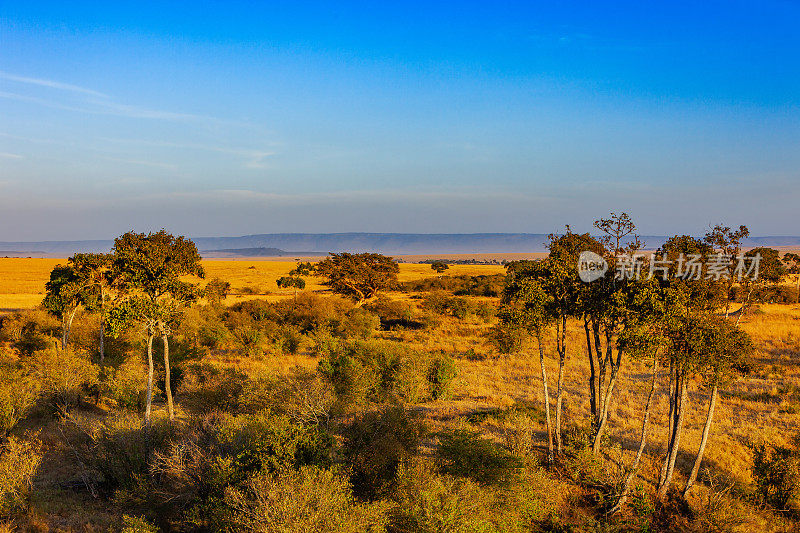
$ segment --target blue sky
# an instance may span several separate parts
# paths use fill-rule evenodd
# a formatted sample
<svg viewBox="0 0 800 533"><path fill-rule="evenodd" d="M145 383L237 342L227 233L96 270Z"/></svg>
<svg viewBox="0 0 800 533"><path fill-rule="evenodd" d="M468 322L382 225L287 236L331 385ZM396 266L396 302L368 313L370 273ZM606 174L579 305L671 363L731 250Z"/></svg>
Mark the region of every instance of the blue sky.
<svg viewBox="0 0 800 533"><path fill-rule="evenodd" d="M0 240L109 238L128 230L169 230L198 237L280 232L552 232L568 224L581 231L610 211L629 211L645 234L702 233L710 223L748 224L755 235L800 234L800 10L798 2L531 3L525 2L385 2L343 3L283 2L201 2L142 5L122 2L6 2L0 6Z"/></svg>

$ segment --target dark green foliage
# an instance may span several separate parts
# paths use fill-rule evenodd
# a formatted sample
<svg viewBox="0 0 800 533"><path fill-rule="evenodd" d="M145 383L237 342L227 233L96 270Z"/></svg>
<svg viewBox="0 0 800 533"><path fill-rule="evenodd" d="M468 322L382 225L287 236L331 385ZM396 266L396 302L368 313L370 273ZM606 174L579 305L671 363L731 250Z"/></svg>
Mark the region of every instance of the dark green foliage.
<svg viewBox="0 0 800 533"><path fill-rule="evenodd" d="M304 465L329 465L333 448L332 436L317 426L293 423L288 416L271 414L268 410L251 415L242 415L231 417L224 417L218 427L220 447L224 454L232 458L235 470L243 474L258 472L274 472L289 468L297 468Z"/></svg>
<svg viewBox="0 0 800 533"><path fill-rule="evenodd" d="M764 501L777 510L800 510L798 506L800 495L800 452L794 447L777 446L766 444L761 444L753 447L753 463L752 474L757 488Z"/></svg>
<svg viewBox="0 0 800 533"><path fill-rule="evenodd" d="M431 269L440 274L449 269L449 265L446 263L442 261L435 261L431 263Z"/></svg>
<svg viewBox="0 0 800 533"><path fill-rule="evenodd" d="M2 328L0 328L0 339L10 343L13 348L23 355L30 355L36 351L42 350L53 345L57 342L60 327L58 322L53 316L42 309L34 309L25 311L19 311L2 318Z"/></svg>
<svg viewBox="0 0 800 533"><path fill-rule="evenodd" d="M362 497L372 499L386 493L396 476L398 467L415 455L425 431L423 424L415 416L399 406L390 406L378 411L369 412L363 415L344 428L343 433L345 440L343 446L343 454L350 465L352 482L356 494Z"/></svg>
<svg viewBox="0 0 800 533"><path fill-rule="evenodd" d="M434 399L446 398L449 394L452 383L458 372L455 360L446 353L441 353L433 356L428 372L428 380L430 384L431 396Z"/></svg>
<svg viewBox="0 0 800 533"><path fill-rule="evenodd" d="M731 288L730 296L731 300L737 302L744 302L749 299L750 302L762 303L795 304L798 299L798 288L793 286L780 285L774 284L752 286L752 293L750 287L735 286Z"/></svg>
<svg viewBox="0 0 800 533"><path fill-rule="evenodd" d="M456 295L463 296L498 297L502 292L504 280L504 276L499 274L473 276L467 275L434 277L402 282L401 290L408 292L419 292L446 291Z"/></svg>
<svg viewBox="0 0 800 533"><path fill-rule="evenodd" d="M521 461L512 455L503 448L488 440L481 437L480 433L466 430L456 430L438 434L439 444L435 456L437 465L442 472L451 475L461 477L467 477L484 484L501 484L511 482L522 466Z"/></svg>
<svg viewBox="0 0 800 533"><path fill-rule="evenodd" d="M234 412L238 410L246 382L246 376L234 368L202 362L204 363L192 363L185 365L184 378L179 389L183 405L195 412L202 413L207 413L217 410L228 412Z"/></svg>
<svg viewBox="0 0 800 533"><path fill-rule="evenodd" d="M220 305L231 291L231 284L218 278L213 278L208 283L203 290L203 295L211 305Z"/></svg>
<svg viewBox="0 0 800 533"><path fill-rule="evenodd" d="M365 339L371 337L381 324L382 320L372 312L365 308L355 308L347 313L341 322L337 332L344 337L348 338L352 337Z"/></svg>
<svg viewBox="0 0 800 533"><path fill-rule="evenodd" d="M319 368L321 374L334 386L339 402L339 408L347 409L350 405L363 405L373 402L382 402L396 400L411 403L416 403L446 393L454 375L454 366L445 358L417 351L401 344L387 341L352 341L329 346L330 352L320 361Z"/></svg>
<svg viewBox="0 0 800 533"><path fill-rule="evenodd" d="M99 475L96 480L97 488L107 496L112 496L118 490L129 491L135 494L141 492L137 497L145 497L150 473L150 464L149 459L153 454L165 451L171 442L179 438L180 434L178 429L164 420L155 420L149 430L143 425L140 417L136 415L124 415L108 419L95 428L84 429L85 440L77 445L84 463Z"/></svg>
<svg viewBox="0 0 800 533"><path fill-rule="evenodd" d="M486 334L488 339L498 352L505 354L516 353L523 349L526 341L527 332L524 328L511 324L500 322L491 328Z"/></svg>
<svg viewBox="0 0 800 533"><path fill-rule="evenodd" d="M376 296L379 291L390 289L396 285L399 268L398 264L390 257L374 253L367 253L353 254L352 253L331 253L330 256L319 262L314 267L315 274L326 279L324 283L337 293L353 299L358 303Z"/></svg>
<svg viewBox="0 0 800 533"><path fill-rule="evenodd" d="M443 292L435 292L428 295L424 298L423 307L433 312L443 315L449 315L462 320L472 317L477 317L484 321L488 321L494 314L495 310L490 304L483 302L477 302L470 298L458 296L451 296Z"/></svg>

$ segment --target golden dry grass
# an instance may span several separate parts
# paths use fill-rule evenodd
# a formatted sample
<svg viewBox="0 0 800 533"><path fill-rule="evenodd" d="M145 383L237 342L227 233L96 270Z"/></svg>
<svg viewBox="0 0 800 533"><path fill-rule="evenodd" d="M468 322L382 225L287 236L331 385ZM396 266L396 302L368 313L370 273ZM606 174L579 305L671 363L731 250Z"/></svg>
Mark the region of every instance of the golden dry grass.
<svg viewBox="0 0 800 533"><path fill-rule="evenodd" d="M295 265L295 261L280 261L265 259L249 259L245 260L203 260L202 264L206 273L206 280L217 278L230 282L233 294L225 302L231 304L244 300L255 298L264 298L273 301L288 297L294 293L292 289L279 289L276 284L277 279L287 274ZM0 258L0 310L6 310L32 308L38 305L44 297L44 286L53 267L65 263L67 259L13 258ZM407 281L436 275L427 264L400 263L399 281ZM447 272L448 275L468 274L470 275L504 273L503 267L498 265L452 265ZM313 291L325 290L318 278L308 277L306 290Z"/></svg>

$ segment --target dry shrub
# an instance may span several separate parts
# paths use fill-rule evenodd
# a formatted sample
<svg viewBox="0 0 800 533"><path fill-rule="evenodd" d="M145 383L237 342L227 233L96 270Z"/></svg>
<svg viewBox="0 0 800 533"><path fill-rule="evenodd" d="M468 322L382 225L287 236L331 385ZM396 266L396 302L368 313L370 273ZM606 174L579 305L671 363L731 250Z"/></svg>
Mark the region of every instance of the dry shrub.
<svg viewBox="0 0 800 533"><path fill-rule="evenodd" d="M446 395L455 374L455 364L449 357L441 354L436 356L410 348L406 345L396 342L372 340L343 343L330 347L333 351L320 361L319 371L335 388L341 409L373 403L396 401L415 403Z"/></svg>
<svg viewBox="0 0 800 533"><path fill-rule="evenodd" d="M753 465L752 472L754 481L763 501L779 511L791 510L797 512L800 508L800 452L794 447L760 444L753 447Z"/></svg>
<svg viewBox="0 0 800 533"><path fill-rule="evenodd" d="M492 493L487 491L480 485L472 480L437 474L435 467L428 462L419 459L399 467L397 477L397 487L394 493L395 507L391 524L399 531L412 531L420 533L462 533L493 530L491 523L491 516L493 509Z"/></svg>
<svg viewBox="0 0 800 533"><path fill-rule="evenodd" d="M0 331L0 339L11 343L12 347L23 355L30 355L37 351L43 350L58 343L60 336L60 323L56 318L43 309L37 308L17 312L3 319Z"/></svg>
<svg viewBox="0 0 800 533"><path fill-rule="evenodd" d="M386 493L395 479L398 467L415 455L425 432L424 426L415 415L398 406L390 406L378 411L366 413L344 428L343 454L351 466L351 480L358 495L369 498L374 498Z"/></svg>
<svg viewBox="0 0 800 533"><path fill-rule="evenodd" d="M219 364L207 362L186 364L179 391L182 403L186 408L199 413L209 413L216 410L235 412L239 409L241 397L247 382L247 376L235 368Z"/></svg>
<svg viewBox="0 0 800 533"><path fill-rule="evenodd" d="M486 439L482 438L479 433L467 430L454 430L438 434L439 446L436 451L435 456L436 463L442 473L460 477L467 477L483 484L507 484L515 480L523 464L518 458L509 454L505 449Z"/></svg>
<svg viewBox="0 0 800 533"><path fill-rule="evenodd" d="M4 373L4 377L0 384L0 439L6 436L20 420L26 416L34 406L39 394L40 384L18 369L9 366L5 368L0 367L0 372Z"/></svg>
<svg viewBox="0 0 800 533"><path fill-rule="evenodd" d="M151 524L146 520L144 518L126 515L123 515L122 520L122 526L121 533L157 533L161 530L155 526Z"/></svg>
<svg viewBox="0 0 800 533"><path fill-rule="evenodd" d="M0 518L7 518L14 513L23 509L26 505L30 491L33 478L40 465L42 457L34 443L18 440L11 437L0 449Z"/></svg>
<svg viewBox="0 0 800 533"><path fill-rule="evenodd" d="M269 375L252 378L245 382L241 400L242 411L252 413L267 409L279 414L287 414L293 421L303 424L321 424L329 422L331 410L335 401L335 393L331 384L317 372L297 367L291 370L287 376L277 377Z"/></svg>
<svg viewBox="0 0 800 533"><path fill-rule="evenodd" d="M526 457L532 454L535 448L534 431L536 424L532 418L527 414L522 412L513 412L505 418L501 424L505 445L512 454L519 457Z"/></svg>
<svg viewBox="0 0 800 533"><path fill-rule="evenodd" d="M33 356L32 365L34 374L41 387L43 398L49 405L62 412L78 404L83 395L99 386L99 367L92 363L88 355L68 349L64 350L53 348L36 352Z"/></svg>
<svg viewBox="0 0 800 533"><path fill-rule="evenodd" d="M399 468L396 489L393 496L396 505L393 512L393 525L396 531L411 531L423 533L452 533L487 532L520 533L530 531L561 531L557 518L564 488L548 477L542 470L532 467L520 472L518 481L500 490L491 490L472 479L442 474L428 460L416 459Z"/></svg>
<svg viewBox="0 0 800 533"><path fill-rule="evenodd" d="M107 393L116 403L118 408L125 409L139 409L143 406L142 395L145 390L147 377L147 368L139 355L128 358L116 368L110 366L105 368L105 378L104 383Z"/></svg>
<svg viewBox="0 0 800 533"><path fill-rule="evenodd" d="M227 504L232 509L231 520L234 526L249 531L293 533L327 533L333 531L344 533L376 533L385 531L386 517L386 506L380 503L364 504L356 502L351 493L346 477L336 471L314 467L305 467L297 471L290 470L254 476L243 490L230 490L226 497Z"/></svg>

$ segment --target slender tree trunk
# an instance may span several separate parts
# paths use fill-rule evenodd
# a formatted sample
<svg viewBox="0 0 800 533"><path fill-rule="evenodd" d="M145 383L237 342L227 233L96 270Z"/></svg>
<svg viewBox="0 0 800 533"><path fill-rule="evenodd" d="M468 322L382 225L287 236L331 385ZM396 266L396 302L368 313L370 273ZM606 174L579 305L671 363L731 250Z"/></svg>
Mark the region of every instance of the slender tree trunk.
<svg viewBox="0 0 800 533"><path fill-rule="evenodd" d="M660 488L666 475L672 443L674 439L674 426L675 404L675 400L677 396L675 386L675 376L674 363L670 359L669 376L670 380L669 385L669 407L668 422L667 445L665 451L665 456L659 476L658 488Z"/></svg>
<svg viewBox="0 0 800 533"><path fill-rule="evenodd" d="M679 394L676 405L676 416L674 432L674 437L669 457L669 462L664 481L658 492L659 497L665 497L669 488L673 474L676 460L679 449L683 423L684 419L687 391L685 381L685 372L680 372L676 379L677 379Z"/></svg>
<svg viewBox="0 0 800 533"><path fill-rule="evenodd" d="M746 310L746 308L750 300L753 290L753 285L751 284L748 294L739 311L735 324L738 325L740 321Z"/></svg>
<svg viewBox="0 0 800 533"><path fill-rule="evenodd" d="M553 434L550 413L550 405L549 398L548 383L544 357L544 350L541 335L541 333L537 333L540 364L543 394L543 398L545 407L548 438L548 465L552 467L554 454L553 451Z"/></svg>
<svg viewBox="0 0 800 533"><path fill-rule="evenodd" d="M99 342L99 349L100 363L104 363L104 336L105 338L104 329L104 321L101 315L100 327Z"/></svg>
<svg viewBox="0 0 800 533"><path fill-rule="evenodd" d="M62 349L66 350L68 344L71 331L71 327L76 313L77 311L77 307L75 307L70 314L68 319L64 321L62 329Z"/></svg>
<svg viewBox="0 0 800 533"><path fill-rule="evenodd" d="M622 358L622 351L618 350L616 363L611 357L609 360L612 365L611 373L607 387L604 393L602 393L602 403L603 407L592 445L593 454L599 454L601 440L607 425L608 415L616 383L617 382Z"/></svg>
<svg viewBox="0 0 800 533"><path fill-rule="evenodd" d="M649 429L649 422L650 412L656 384L658 369L658 357L656 353L653 359L651 385L645 406L639 445L635 458L629 470L625 476L619 498L615 506L609 511L609 515L618 512L627 500L628 493L632 481L638 471L638 467L645 448Z"/></svg>
<svg viewBox="0 0 800 533"><path fill-rule="evenodd" d="M594 339L596 357L598 365L598 377L597 392L598 396L597 403L597 412L594 424L596 429L600 424L600 415L603 409L603 402L602 391L605 386L606 371L608 358L607 354L604 354L601 341L600 332L600 325L598 321L593 321L592 327Z"/></svg>
<svg viewBox="0 0 800 533"><path fill-rule="evenodd" d="M707 418L704 427L698 452L691 472L683 492L683 497L686 498L696 479L700 468L708 438L714 415L719 386L718 379L715 379L710 398Z"/></svg>
<svg viewBox="0 0 800 533"><path fill-rule="evenodd" d="M153 379L154 372L153 357L153 340L154 336L152 332L148 332L148 378L146 396L145 419L145 423L148 429L151 425L151 409L152 401Z"/></svg>
<svg viewBox="0 0 800 533"><path fill-rule="evenodd" d="M164 356L165 374L165 392L167 401L168 411L170 421L174 421L174 410L172 393L171 388L171 373L170 369L168 335L164 334L162 336Z"/></svg>
<svg viewBox="0 0 800 533"><path fill-rule="evenodd" d="M800 272L797 276L796 286L797 290L797 304L800 304Z"/></svg>
<svg viewBox="0 0 800 533"><path fill-rule="evenodd" d="M100 363L104 363L104 339L105 335L104 330L104 293L101 287L101 294L100 317L100 323L99 346L99 355Z"/></svg>
<svg viewBox="0 0 800 533"><path fill-rule="evenodd" d="M597 380L595 360L590 331L589 321L588 317L584 317L584 327L585 331L588 357L590 365L589 387L590 391L590 409L593 422L591 423L595 425L594 421L597 419Z"/></svg>
<svg viewBox="0 0 800 533"><path fill-rule="evenodd" d="M564 373L566 353L565 344L566 314L562 314L561 319L557 324L557 349L559 356L559 370L557 387L556 410L556 425L555 429L557 448L557 452L560 456L562 452L562 441L561 428Z"/></svg>

